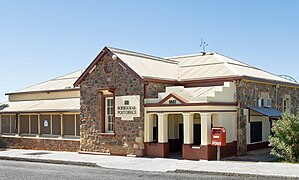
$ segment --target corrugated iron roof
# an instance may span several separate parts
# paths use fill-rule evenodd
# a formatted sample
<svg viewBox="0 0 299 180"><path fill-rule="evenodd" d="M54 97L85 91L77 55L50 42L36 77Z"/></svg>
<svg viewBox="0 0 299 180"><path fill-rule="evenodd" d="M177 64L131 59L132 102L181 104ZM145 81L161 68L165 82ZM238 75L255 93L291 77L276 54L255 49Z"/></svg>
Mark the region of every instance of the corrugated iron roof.
<svg viewBox="0 0 299 180"><path fill-rule="evenodd" d="M177 80L178 76L178 62L176 61L171 60L163 58L152 56L140 53L124 50L113 48L109 48L110 52L111 51L117 56L125 63L131 68L141 77L146 78L146 77L164 79L173 80Z"/></svg>
<svg viewBox="0 0 299 180"><path fill-rule="evenodd" d="M236 76L243 76L254 77L264 79L284 82L289 83L295 83L285 79L273 74L261 69L252 66L234 59L225 56L214 52L211 53L182 56L170 58L170 59L175 60L180 62L180 72L179 79L183 81L190 80L200 79L229 77Z"/></svg>
<svg viewBox="0 0 299 180"><path fill-rule="evenodd" d="M105 47L97 57L104 54L108 50L112 52L141 78L151 78L165 80L179 81L202 80L221 78L244 78L276 82L297 85L298 83L285 79L261 69L252 66L242 62L217 53L213 52L190 55L171 57L164 58L131 51L108 47ZM99 60L96 58L84 73L78 79L75 83L75 86L79 86L81 82L88 73Z"/></svg>
<svg viewBox="0 0 299 180"><path fill-rule="evenodd" d="M262 107L252 106L248 106L248 108L262 114L267 116L270 117L280 117L282 116L282 112L276 109L267 107Z"/></svg>
<svg viewBox="0 0 299 180"><path fill-rule="evenodd" d="M29 101L9 102L5 103L7 106L1 110L0 109L0 113L15 113L44 112L79 112L80 110L80 98L70 98L68 99L63 99L47 100Z"/></svg>
<svg viewBox="0 0 299 180"><path fill-rule="evenodd" d="M57 90L69 89L73 89L74 87L73 85L75 81L79 78L82 73L83 73L84 69L82 70L76 71L59 77L31 86L23 89L12 92L13 93L33 92L38 91ZM12 93L8 93L6 94L10 94Z"/></svg>

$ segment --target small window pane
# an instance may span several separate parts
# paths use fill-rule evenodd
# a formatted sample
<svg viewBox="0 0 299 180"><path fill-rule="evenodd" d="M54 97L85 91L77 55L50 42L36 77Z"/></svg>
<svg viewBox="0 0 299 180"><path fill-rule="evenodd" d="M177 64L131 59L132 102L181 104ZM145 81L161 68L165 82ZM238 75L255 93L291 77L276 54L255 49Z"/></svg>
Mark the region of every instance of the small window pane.
<svg viewBox="0 0 299 180"><path fill-rule="evenodd" d="M74 115L64 115L63 118L64 130L64 134L67 135L75 135L75 124Z"/></svg>
<svg viewBox="0 0 299 180"><path fill-rule="evenodd" d="M27 133L28 135L29 131L29 116L27 115L22 115L21 114L20 119L21 133Z"/></svg>
<svg viewBox="0 0 299 180"><path fill-rule="evenodd" d="M1 132L4 133L10 133L10 117L8 116L2 115L1 118Z"/></svg>
<svg viewBox="0 0 299 180"><path fill-rule="evenodd" d="M37 134L38 132L38 116L36 115L31 115L30 120L31 118L31 134Z"/></svg>
<svg viewBox="0 0 299 180"><path fill-rule="evenodd" d="M11 133L17 133L18 130L16 125L17 123L16 124L17 120L16 118L17 116L16 115L12 115L11 118Z"/></svg>
<svg viewBox="0 0 299 180"><path fill-rule="evenodd" d="M59 115L53 115L52 118L52 134L55 135L61 135L61 116Z"/></svg>

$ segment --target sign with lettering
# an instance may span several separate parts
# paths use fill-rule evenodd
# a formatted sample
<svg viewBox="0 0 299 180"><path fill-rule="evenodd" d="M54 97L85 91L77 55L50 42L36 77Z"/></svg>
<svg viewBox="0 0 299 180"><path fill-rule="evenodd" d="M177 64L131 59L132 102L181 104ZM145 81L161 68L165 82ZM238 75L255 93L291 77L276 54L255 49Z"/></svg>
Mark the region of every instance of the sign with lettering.
<svg viewBox="0 0 299 180"><path fill-rule="evenodd" d="M176 104L181 104L181 102L175 98L173 97L171 97L167 99L163 104L167 104L171 105Z"/></svg>
<svg viewBox="0 0 299 180"><path fill-rule="evenodd" d="M49 125L47 118L46 120L45 118L44 123L44 127L48 127Z"/></svg>
<svg viewBox="0 0 299 180"><path fill-rule="evenodd" d="M122 121L123 120L133 121L134 119L134 117L140 117L140 96L138 95L133 95L131 96L116 96L115 99L115 117L120 117Z"/></svg>

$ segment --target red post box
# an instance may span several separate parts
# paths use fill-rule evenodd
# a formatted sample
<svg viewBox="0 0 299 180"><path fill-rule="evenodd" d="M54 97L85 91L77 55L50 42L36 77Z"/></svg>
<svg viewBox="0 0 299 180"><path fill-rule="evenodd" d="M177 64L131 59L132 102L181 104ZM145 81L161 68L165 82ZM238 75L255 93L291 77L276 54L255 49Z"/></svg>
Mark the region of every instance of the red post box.
<svg viewBox="0 0 299 180"><path fill-rule="evenodd" d="M212 128L212 141L211 145L214 146L226 146L226 131L224 127L216 127Z"/></svg>

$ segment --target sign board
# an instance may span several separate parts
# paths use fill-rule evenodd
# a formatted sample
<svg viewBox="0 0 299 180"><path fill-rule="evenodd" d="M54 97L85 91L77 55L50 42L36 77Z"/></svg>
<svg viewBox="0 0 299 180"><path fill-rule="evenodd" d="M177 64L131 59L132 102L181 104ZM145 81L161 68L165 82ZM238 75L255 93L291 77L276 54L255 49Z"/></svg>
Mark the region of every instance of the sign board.
<svg viewBox="0 0 299 180"><path fill-rule="evenodd" d="M173 97L171 97L167 99L163 104L173 105L174 104L181 104L181 102L175 98Z"/></svg>
<svg viewBox="0 0 299 180"><path fill-rule="evenodd" d="M46 119L43 121L44 127L48 127L49 124L47 119Z"/></svg>
<svg viewBox="0 0 299 180"><path fill-rule="evenodd" d="M130 96L116 96L115 99L115 117L120 117L122 121L123 120L133 121L134 119L134 117L140 117L140 96L138 95L132 95Z"/></svg>
<svg viewBox="0 0 299 180"><path fill-rule="evenodd" d="M214 146L226 146L226 131L224 127L216 127L211 129L213 130L211 131L212 135L212 141L211 145Z"/></svg>

